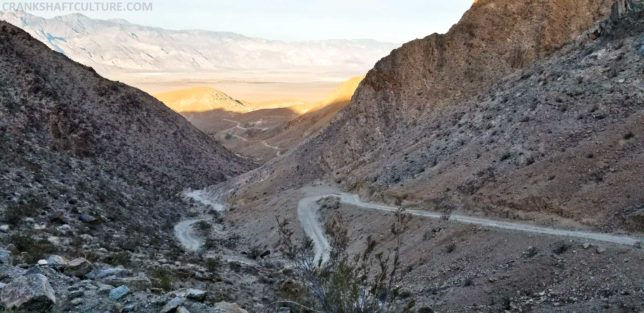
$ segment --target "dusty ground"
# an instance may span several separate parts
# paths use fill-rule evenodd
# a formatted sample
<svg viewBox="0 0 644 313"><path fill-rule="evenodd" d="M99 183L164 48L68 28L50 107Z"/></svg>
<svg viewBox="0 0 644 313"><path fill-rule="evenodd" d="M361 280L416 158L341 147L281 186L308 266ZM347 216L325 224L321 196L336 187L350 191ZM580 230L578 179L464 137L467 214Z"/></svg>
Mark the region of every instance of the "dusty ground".
<svg viewBox="0 0 644 313"><path fill-rule="evenodd" d="M427 306L439 312L497 312L505 310L516 312L638 312L642 304L644 277L644 251L636 248L546 236L527 235L519 232L499 231L447 222L414 217L404 237L402 252L405 267L410 266L403 285L417 299L419 307ZM389 226L393 221L393 215L345 206L336 211L344 218L353 243L351 247L354 251L361 251L368 235L378 240L383 248L392 246Z"/></svg>

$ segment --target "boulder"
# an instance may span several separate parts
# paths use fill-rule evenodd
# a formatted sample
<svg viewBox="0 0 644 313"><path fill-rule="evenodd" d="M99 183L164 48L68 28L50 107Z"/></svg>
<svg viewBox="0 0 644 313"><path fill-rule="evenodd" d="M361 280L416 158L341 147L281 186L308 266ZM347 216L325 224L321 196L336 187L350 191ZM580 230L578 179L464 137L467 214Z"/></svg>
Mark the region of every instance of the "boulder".
<svg viewBox="0 0 644 313"><path fill-rule="evenodd" d="M114 300L118 300L122 298L130 292L130 289L125 285L121 285L123 286L120 286L111 290L109 294L110 299Z"/></svg>
<svg viewBox="0 0 644 313"><path fill-rule="evenodd" d="M10 251L0 248L0 264L5 265L12 265L13 259Z"/></svg>
<svg viewBox="0 0 644 313"><path fill-rule="evenodd" d="M169 313L174 311L185 302L185 298L181 297L175 297L164 305L160 312L163 313Z"/></svg>
<svg viewBox="0 0 644 313"><path fill-rule="evenodd" d="M83 277L89 273L92 269L92 265L89 261L84 258L77 258L68 262L64 269L65 273L78 277Z"/></svg>
<svg viewBox="0 0 644 313"><path fill-rule="evenodd" d="M48 280L44 275L38 274L32 274L30 275L22 276L15 279L0 291L0 301L6 310L13 312L48 312L56 302L55 293Z"/></svg>

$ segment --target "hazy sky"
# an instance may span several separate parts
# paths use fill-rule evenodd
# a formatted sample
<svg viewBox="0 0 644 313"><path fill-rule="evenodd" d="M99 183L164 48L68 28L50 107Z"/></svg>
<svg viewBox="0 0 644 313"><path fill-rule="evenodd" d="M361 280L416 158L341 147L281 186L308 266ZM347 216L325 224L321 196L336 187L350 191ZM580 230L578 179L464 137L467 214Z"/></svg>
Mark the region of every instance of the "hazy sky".
<svg viewBox="0 0 644 313"><path fill-rule="evenodd" d="M452 24L456 23L471 4L473 0L178 0L100 0L104 1L150 1L153 5L152 12L80 12L86 15L99 18L124 18L134 23L176 29L202 29L218 31L228 31L270 39L293 40L331 39L338 38L370 38L384 41L403 42L428 35L434 32L446 32ZM36 15L49 16L73 12L29 12ZM43 0L52 2L79 1L95 1L93 0ZM34 0L0 0L0 3L8 1L36 1Z"/></svg>

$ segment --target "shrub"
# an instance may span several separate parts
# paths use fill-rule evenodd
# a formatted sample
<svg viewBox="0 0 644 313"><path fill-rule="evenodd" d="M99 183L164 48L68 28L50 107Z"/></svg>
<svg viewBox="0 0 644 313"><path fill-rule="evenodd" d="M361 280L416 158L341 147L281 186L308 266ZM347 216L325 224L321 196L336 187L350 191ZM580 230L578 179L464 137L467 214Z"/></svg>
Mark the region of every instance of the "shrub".
<svg viewBox="0 0 644 313"><path fill-rule="evenodd" d="M445 248L445 252L448 253L452 253L456 248L456 244L453 242L449 243Z"/></svg>
<svg viewBox="0 0 644 313"><path fill-rule="evenodd" d="M349 240L348 232L338 215L332 218L326 225L332 247L331 259L326 264L314 263L311 240L304 240L302 244L294 243L292 231L287 228L289 220L277 220L280 237L280 246L284 254L293 261L295 268L295 277L300 280L300 285L304 286L304 294L298 298L277 302L281 305L290 305L292 310L303 312L352 313L395 313L413 312L415 302L408 293L401 292L400 284L405 273L401 270L400 251L402 244L402 234L407 230L410 216L399 210L391 227L391 232L396 243L395 247L381 252L376 251L377 243L372 237L368 236L365 250L355 255L350 255L347 251Z"/></svg>
<svg viewBox="0 0 644 313"><path fill-rule="evenodd" d="M106 263L116 265L121 265L125 267L129 266L131 262L130 254L126 251L122 251L111 255L106 258L105 261Z"/></svg>
<svg viewBox="0 0 644 313"><path fill-rule="evenodd" d="M24 261L28 263L34 263L41 259L43 259L49 255L57 252L57 248L52 244L48 241L44 239L37 240L29 237L16 234L11 237L11 243L15 246L17 251L24 254Z"/></svg>
<svg viewBox="0 0 644 313"><path fill-rule="evenodd" d="M29 196L27 201L22 204L14 204L7 207L4 218L8 222L12 224L16 224L22 221L22 219L29 217L37 216L37 211L43 208L47 205L44 201L33 196Z"/></svg>
<svg viewBox="0 0 644 313"><path fill-rule="evenodd" d="M206 266L209 271L214 272L215 272L221 267L222 263L221 257L218 256L214 258L208 258L206 261Z"/></svg>
<svg viewBox="0 0 644 313"><path fill-rule="evenodd" d="M152 274L154 286L157 288L163 289L164 291L168 291L172 290L172 287L173 277L169 271L164 269L158 268L153 270Z"/></svg>

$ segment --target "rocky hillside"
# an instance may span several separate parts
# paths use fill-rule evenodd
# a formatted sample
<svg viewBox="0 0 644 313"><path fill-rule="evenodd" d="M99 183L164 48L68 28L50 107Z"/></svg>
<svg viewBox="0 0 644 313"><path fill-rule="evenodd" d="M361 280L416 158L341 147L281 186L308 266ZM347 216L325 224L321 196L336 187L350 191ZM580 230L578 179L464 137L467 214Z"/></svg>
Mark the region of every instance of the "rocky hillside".
<svg viewBox="0 0 644 313"><path fill-rule="evenodd" d="M253 165L239 158L193 127L184 119L147 94L122 84L103 79L91 69L75 63L63 55L54 52L15 26L2 22L0 28L0 193L0 241L17 255L17 262L32 263L52 252L71 257L84 256L92 260L113 260L119 256L122 262L128 261L131 253L170 253L175 245L172 239L171 226L189 207L177 197L184 188L197 188L221 181L250 169Z"/></svg>
<svg viewBox="0 0 644 313"><path fill-rule="evenodd" d="M320 177L331 179L368 197L385 201L403 200L407 203L435 209L472 211L476 213L549 222L578 223L612 229L619 226L641 231L641 196L635 191L644 185L637 173L642 171L642 146L636 138L642 131L642 94L641 13L633 13L624 19L625 10L640 7L639 1L582 0L531 1L479 0L446 35L434 35L406 44L378 63L361 84L351 102L324 131L285 158L244 178L257 183L248 188L245 195L258 196L277 185L297 186ZM612 16L615 27L598 24Z"/></svg>

